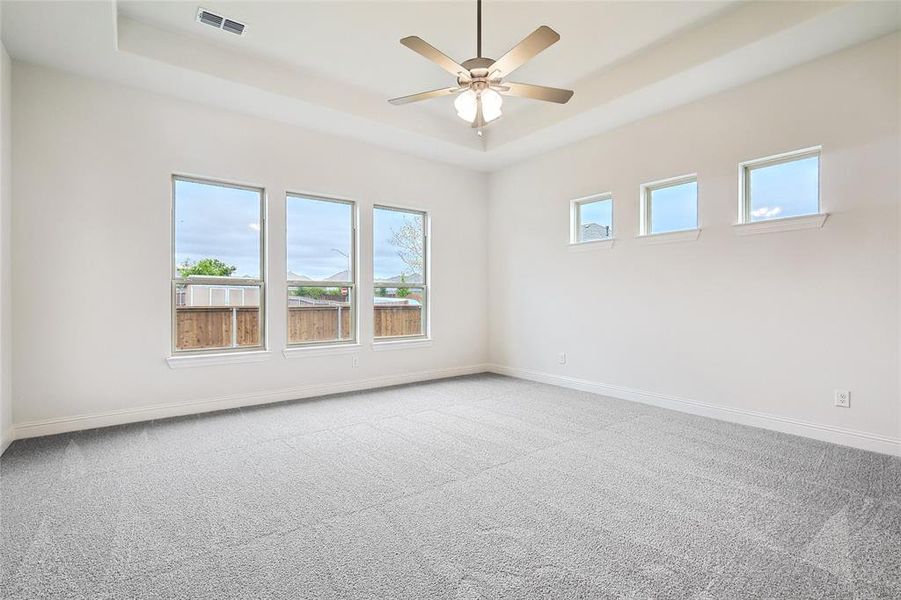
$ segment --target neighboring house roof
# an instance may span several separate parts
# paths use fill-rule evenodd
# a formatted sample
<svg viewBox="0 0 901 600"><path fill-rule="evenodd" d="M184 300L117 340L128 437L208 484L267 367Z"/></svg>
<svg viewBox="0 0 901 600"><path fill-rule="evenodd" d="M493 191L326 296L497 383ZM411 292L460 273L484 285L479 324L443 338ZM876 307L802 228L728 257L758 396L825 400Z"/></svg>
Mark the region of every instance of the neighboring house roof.
<svg viewBox="0 0 901 600"><path fill-rule="evenodd" d="M606 239L610 236L610 226L602 225L595 223L582 224L581 237L581 241L586 241Z"/></svg>
<svg viewBox="0 0 901 600"><path fill-rule="evenodd" d="M412 305L419 306L420 302L414 298L407 297L403 298L374 296L373 301L375 305Z"/></svg>
<svg viewBox="0 0 901 600"><path fill-rule="evenodd" d="M344 270L334 274L326 279L326 281L350 281L350 275L348 270Z"/></svg>
<svg viewBox="0 0 901 600"><path fill-rule="evenodd" d="M327 300L303 297L295 296L289 296L288 301L288 306L340 306L345 307L349 304L345 302L332 300Z"/></svg>
<svg viewBox="0 0 901 600"><path fill-rule="evenodd" d="M410 273L408 274L400 274L383 280L389 282L422 283L422 275L418 273ZM350 281L350 275L348 270L342 270L320 281ZM293 280L313 281L310 277L289 271L288 274L288 279Z"/></svg>
<svg viewBox="0 0 901 600"><path fill-rule="evenodd" d="M412 273L408 274L402 274L389 278L384 281L397 282L414 283L418 283L422 281L422 275L418 273Z"/></svg>

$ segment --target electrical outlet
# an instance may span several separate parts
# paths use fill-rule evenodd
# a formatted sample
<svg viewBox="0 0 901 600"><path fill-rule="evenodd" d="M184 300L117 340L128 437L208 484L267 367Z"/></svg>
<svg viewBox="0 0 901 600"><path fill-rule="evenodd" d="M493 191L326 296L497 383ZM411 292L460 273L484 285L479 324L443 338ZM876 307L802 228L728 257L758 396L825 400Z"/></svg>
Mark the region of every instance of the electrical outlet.
<svg viewBox="0 0 901 600"><path fill-rule="evenodd" d="M352 367L355 368L359 367L360 362L359 361L359 357L357 356L353 356L352 359Z"/></svg>
<svg viewBox="0 0 901 600"><path fill-rule="evenodd" d="M836 407L850 407L850 391L846 390L834 390L834 403Z"/></svg>
<svg viewBox="0 0 901 600"><path fill-rule="evenodd" d="M566 353L559 353L558 358L559 365L560 364L566 364Z"/></svg>

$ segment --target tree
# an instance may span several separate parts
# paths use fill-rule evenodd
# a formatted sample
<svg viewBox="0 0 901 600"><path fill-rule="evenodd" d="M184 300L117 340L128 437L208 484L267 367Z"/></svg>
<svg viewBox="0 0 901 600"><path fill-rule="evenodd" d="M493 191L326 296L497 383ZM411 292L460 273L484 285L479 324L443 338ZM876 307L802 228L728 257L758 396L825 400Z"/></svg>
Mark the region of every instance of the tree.
<svg viewBox="0 0 901 600"><path fill-rule="evenodd" d="M288 289L291 296L311 298L315 300L326 299L343 299L347 294L345 288L329 287L330 288L319 287L302 286L298 287L292 287Z"/></svg>
<svg viewBox="0 0 901 600"><path fill-rule="evenodd" d="M327 290L325 288L317 287L299 287L297 288L292 288L291 293L295 296L306 297L314 299L318 299L327 294Z"/></svg>
<svg viewBox="0 0 901 600"><path fill-rule="evenodd" d="M202 276L227 277L232 275L237 268L236 266L230 266L218 259L214 258L204 258L196 262L186 259L178 269L182 277L188 277L193 275Z"/></svg>
<svg viewBox="0 0 901 600"><path fill-rule="evenodd" d="M378 290L378 296L383 297L384 297L387 295L387 291L385 287L379 287Z"/></svg>
<svg viewBox="0 0 901 600"><path fill-rule="evenodd" d="M398 287L396 291L396 296L399 298L405 298L410 295L410 290L405 287ZM401 274L400 281L401 283L405 283L405 276Z"/></svg>
<svg viewBox="0 0 901 600"><path fill-rule="evenodd" d="M391 243L395 248L398 256L413 274L423 274L424 241L421 218L409 217L405 216L403 225L398 230L392 230Z"/></svg>

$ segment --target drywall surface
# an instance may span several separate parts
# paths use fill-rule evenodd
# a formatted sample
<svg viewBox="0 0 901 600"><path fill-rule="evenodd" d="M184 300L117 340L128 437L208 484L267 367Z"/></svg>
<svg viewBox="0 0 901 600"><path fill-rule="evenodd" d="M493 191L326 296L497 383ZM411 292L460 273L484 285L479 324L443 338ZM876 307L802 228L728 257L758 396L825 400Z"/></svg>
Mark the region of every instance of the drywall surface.
<svg viewBox="0 0 901 600"><path fill-rule="evenodd" d="M165 409L148 411L144 417L199 410L196 403L228 400L222 406L293 397L295 391L352 388L356 382L396 381L412 374L452 374L485 362L487 350L486 300L487 176L335 137L26 64L13 63L14 254L19 257L13 266L14 302L19 306L14 325L14 417L18 436L133 419L141 416L120 413L164 405ZM171 369L167 364L171 342L171 177L174 172L265 187L268 205L268 358L258 363ZM360 367L353 368L351 354L285 359L286 326L285 191L306 192L354 199L359 205L361 314ZM370 232L373 203L423 208L431 214L431 346L383 352L372 351ZM66 421L74 416L111 414L119 417L86 419L80 426ZM56 429L31 425L61 420Z"/></svg>
<svg viewBox="0 0 901 600"><path fill-rule="evenodd" d="M508 371L566 377L590 382L894 438L899 438L899 86L899 39L897 33L507 168L491 176L489 216L490 360ZM736 234L739 162L821 144L821 204L830 215L823 228L741 236ZM654 246L639 240L639 184L697 172L701 234L697 240ZM602 192L612 192L615 243L612 248L576 251L569 247L570 200ZM833 407L833 391L851 389L851 408Z"/></svg>
<svg viewBox="0 0 901 600"><path fill-rule="evenodd" d="M6 50L0 43L0 454L11 441L12 425L11 344L12 340L11 323L11 196L12 191L11 182L12 174L11 157L11 62Z"/></svg>

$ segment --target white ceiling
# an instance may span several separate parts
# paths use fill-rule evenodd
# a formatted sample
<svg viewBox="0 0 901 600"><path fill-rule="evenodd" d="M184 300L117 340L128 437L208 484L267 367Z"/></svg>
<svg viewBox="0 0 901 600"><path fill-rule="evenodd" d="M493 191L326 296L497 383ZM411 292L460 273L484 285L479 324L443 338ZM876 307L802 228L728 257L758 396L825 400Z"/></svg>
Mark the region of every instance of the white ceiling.
<svg viewBox="0 0 901 600"><path fill-rule="evenodd" d="M165 29L203 38L210 42L290 65L302 71L356 85L385 99L451 85L454 78L398 43L403 36L418 35L459 62L476 56L476 2L472 0L448 2L307 2L287 3L202 1L199 5L218 14L244 22L248 26L242 38L196 23L197 2L119 2L119 15ZM518 2L484 0L483 5L483 55L497 58L541 24L551 25L562 37L562 41L518 71L514 80L561 87L569 85L661 39L708 18L737 1L733 0L694 2ZM398 108L415 118L418 110L439 107L437 114L449 119L457 119L450 108L451 97L444 102L431 102Z"/></svg>
<svg viewBox="0 0 901 600"><path fill-rule="evenodd" d="M515 73L512 80L575 89L574 100L564 106L507 98L502 119L489 127L483 140L454 116L450 97L397 107L386 104L388 98L451 85L449 75L398 43L401 36L418 35L460 62L475 55L475 2L218 2L3 2L2 36L7 48L15 58L326 131L481 170L491 170L547 150L896 30L899 26L899 2L748 2L737 0L710 2L521 2L485 0L483 4L483 54L496 58L541 24L553 27L563 39ZM247 24L246 35L241 38L194 21L199 6Z"/></svg>

